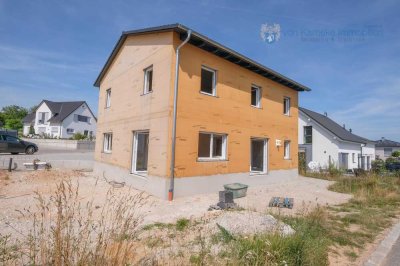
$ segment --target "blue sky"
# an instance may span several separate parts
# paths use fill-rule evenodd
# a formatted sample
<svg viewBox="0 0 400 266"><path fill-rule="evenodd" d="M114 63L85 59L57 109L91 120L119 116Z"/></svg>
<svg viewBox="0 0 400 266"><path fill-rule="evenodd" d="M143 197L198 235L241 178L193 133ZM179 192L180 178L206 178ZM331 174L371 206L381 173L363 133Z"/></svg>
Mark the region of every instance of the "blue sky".
<svg viewBox="0 0 400 266"><path fill-rule="evenodd" d="M44 98L52 100L86 100L96 113L98 92L92 85L122 31L139 28L179 22L307 86L312 88L312 92L300 94L300 105L319 112L327 112L330 117L352 129L354 133L372 139L384 137L400 141L400 18L400 2L395 0L377 1L289 1L285 0L263 1L213 1L209 0L191 1L146 1L34 0L0 0L0 107L13 104L29 107L38 103ZM280 39L272 43L264 42L260 36L261 24L279 24L281 32Z"/></svg>

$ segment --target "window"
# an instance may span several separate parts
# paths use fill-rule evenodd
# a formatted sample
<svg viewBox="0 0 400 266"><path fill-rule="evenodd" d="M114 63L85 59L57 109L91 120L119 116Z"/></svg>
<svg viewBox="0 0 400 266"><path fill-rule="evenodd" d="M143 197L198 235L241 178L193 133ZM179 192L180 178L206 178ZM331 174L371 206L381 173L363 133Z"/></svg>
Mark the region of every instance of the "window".
<svg viewBox="0 0 400 266"><path fill-rule="evenodd" d="M110 88L106 90L106 103L105 107L108 108L110 107L111 103L111 88Z"/></svg>
<svg viewBox="0 0 400 266"><path fill-rule="evenodd" d="M290 114L290 99L289 97L285 97L283 103L283 111L285 115L289 116Z"/></svg>
<svg viewBox="0 0 400 266"><path fill-rule="evenodd" d="M256 86L252 86L251 89L251 104L252 106L260 108L261 106L261 88L260 88Z"/></svg>
<svg viewBox="0 0 400 266"><path fill-rule="evenodd" d="M304 126L304 144L312 144L312 126Z"/></svg>
<svg viewBox="0 0 400 266"><path fill-rule="evenodd" d="M134 133L133 151L132 156L133 156L132 161L132 172L134 173L147 172L148 167L148 163L149 141L149 132L147 131L139 131Z"/></svg>
<svg viewBox="0 0 400 266"><path fill-rule="evenodd" d="M384 156L386 157L390 157L392 153L392 148L384 148Z"/></svg>
<svg viewBox="0 0 400 266"><path fill-rule="evenodd" d="M199 159L225 159L226 157L226 135L221 134L207 133L199 133L198 156Z"/></svg>
<svg viewBox="0 0 400 266"><path fill-rule="evenodd" d="M81 115L77 115L77 120L80 122L84 122L89 123L90 121L90 117Z"/></svg>
<svg viewBox="0 0 400 266"><path fill-rule="evenodd" d="M356 163L356 158L355 160L356 156L355 153L352 153L352 163Z"/></svg>
<svg viewBox="0 0 400 266"><path fill-rule="evenodd" d="M104 133L104 139L103 148L103 152L108 153L110 153L112 150L112 133Z"/></svg>
<svg viewBox="0 0 400 266"><path fill-rule="evenodd" d="M290 142L289 140L285 140L284 143L284 159L290 159Z"/></svg>
<svg viewBox="0 0 400 266"><path fill-rule="evenodd" d="M39 119L38 123L41 124L45 124L47 121L48 117L48 113L46 112L40 112L39 115Z"/></svg>
<svg viewBox="0 0 400 266"><path fill-rule="evenodd" d="M67 128L67 134L73 134L74 133L74 129L72 128Z"/></svg>
<svg viewBox="0 0 400 266"><path fill-rule="evenodd" d="M151 66L145 69L144 70L144 94L150 93L152 92L153 74L153 67Z"/></svg>
<svg viewBox="0 0 400 266"><path fill-rule="evenodd" d="M209 68L203 66L201 70L201 87L200 91L203 93L215 96L216 94L216 71Z"/></svg>
<svg viewBox="0 0 400 266"><path fill-rule="evenodd" d="M87 138L89 131L88 130L84 130L84 136L86 136Z"/></svg>
<svg viewBox="0 0 400 266"><path fill-rule="evenodd" d="M18 143L20 142L18 138L12 136L6 135L5 136L5 141L9 142L10 143Z"/></svg>

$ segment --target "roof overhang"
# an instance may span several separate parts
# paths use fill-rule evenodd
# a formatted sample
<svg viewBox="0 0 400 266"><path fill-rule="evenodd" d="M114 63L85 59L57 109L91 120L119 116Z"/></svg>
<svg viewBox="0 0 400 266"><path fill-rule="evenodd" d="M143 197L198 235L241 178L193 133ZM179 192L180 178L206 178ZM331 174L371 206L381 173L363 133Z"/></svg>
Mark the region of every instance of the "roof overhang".
<svg viewBox="0 0 400 266"><path fill-rule="evenodd" d="M192 30L192 34L188 43L213 54L233 63L260 75L283 85L297 91L310 91L311 89L261 64L256 62L241 54L216 42L201 34ZM101 71L94 84L95 87L100 87L100 83L124 42L128 36L143 34L173 31L178 32L182 41L186 38L189 28L181 24L172 24L163 26L142 29L123 32Z"/></svg>

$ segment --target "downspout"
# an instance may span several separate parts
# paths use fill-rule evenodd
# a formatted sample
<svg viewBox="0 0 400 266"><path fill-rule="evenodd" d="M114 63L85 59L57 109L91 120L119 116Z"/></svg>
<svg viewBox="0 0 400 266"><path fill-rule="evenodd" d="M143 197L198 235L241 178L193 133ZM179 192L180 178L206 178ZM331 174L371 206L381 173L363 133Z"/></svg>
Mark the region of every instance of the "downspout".
<svg viewBox="0 0 400 266"><path fill-rule="evenodd" d="M172 140L171 160L170 165L170 184L168 194L168 200L171 201L173 200L174 186L174 181L175 157L176 135L177 113L177 107L178 89L179 67L179 56L180 48L182 48L189 40L191 36L192 31L188 29L186 39L177 47L176 52L175 72L174 89L173 111Z"/></svg>

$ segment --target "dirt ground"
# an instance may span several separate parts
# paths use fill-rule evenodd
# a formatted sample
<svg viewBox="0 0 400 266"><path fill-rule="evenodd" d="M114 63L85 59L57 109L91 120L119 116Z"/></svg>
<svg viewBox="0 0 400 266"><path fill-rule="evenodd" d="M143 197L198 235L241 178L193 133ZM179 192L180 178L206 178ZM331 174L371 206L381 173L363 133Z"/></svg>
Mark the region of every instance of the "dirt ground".
<svg viewBox="0 0 400 266"><path fill-rule="evenodd" d="M82 200L95 198L95 204L100 204L108 190L113 189L118 193L130 193L134 195L142 192L127 186L120 188L113 188L103 179L95 176L91 173L72 171L51 170L31 172L24 171L6 172L0 172L0 233L15 233L15 231L24 231L27 226L27 222L20 212L25 209L34 208L36 192L48 197L54 192L57 182L63 179L71 179L73 183L79 184L79 194ZM294 214L305 211L317 205L333 205L342 203L350 199L350 195L328 191L327 188L331 182L312 178L297 177L290 182L286 182L278 185L268 186L250 187L246 197L234 201L241 207L261 212L268 212L286 214ZM173 203L144 194L148 199L146 204L140 211L143 216L143 225L156 222L171 223L181 218L194 219L207 215L209 206L218 202L218 194L206 194L174 199ZM294 197L294 209L289 209L268 208L269 199L274 196L289 197Z"/></svg>

